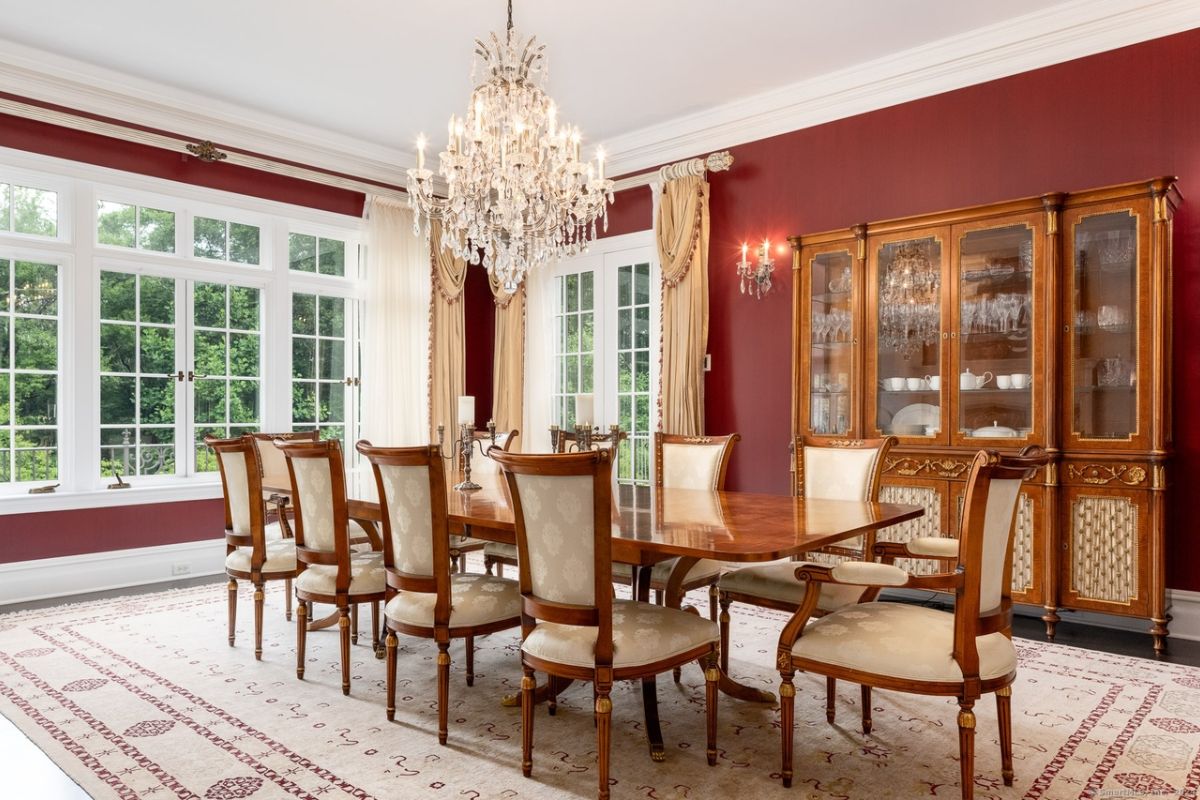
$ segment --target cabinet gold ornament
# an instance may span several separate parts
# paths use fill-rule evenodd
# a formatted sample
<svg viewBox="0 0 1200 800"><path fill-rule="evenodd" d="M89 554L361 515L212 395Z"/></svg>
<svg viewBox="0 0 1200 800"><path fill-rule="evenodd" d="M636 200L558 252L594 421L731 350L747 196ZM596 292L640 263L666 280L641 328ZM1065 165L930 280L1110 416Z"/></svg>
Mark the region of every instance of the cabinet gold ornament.
<svg viewBox="0 0 1200 800"><path fill-rule="evenodd" d="M957 478L964 474L971 466L968 462L950 458L930 458L922 459L909 457L885 458L884 473L893 473L907 477L913 477L926 473L944 478Z"/></svg>
<svg viewBox="0 0 1200 800"><path fill-rule="evenodd" d="M1135 486L1145 482L1148 473L1143 467L1120 464L1115 465L1087 464L1080 465L1072 463L1067 465L1068 478L1080 480L1091 485L1106 485L1112 482L1116 481L1128 486Z"/></svg>

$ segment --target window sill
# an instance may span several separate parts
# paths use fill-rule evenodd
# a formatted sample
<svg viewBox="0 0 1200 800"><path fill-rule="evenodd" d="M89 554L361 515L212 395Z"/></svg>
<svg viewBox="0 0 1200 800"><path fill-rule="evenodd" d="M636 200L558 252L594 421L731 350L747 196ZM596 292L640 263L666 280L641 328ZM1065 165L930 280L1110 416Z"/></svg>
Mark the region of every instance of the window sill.
<svg viewBox="0 0 1200 800"><path fill-rule="evenodd" d="M135 485L128 489L117 490L61 491L40 495L20 494L0 495L0 515L30 513L190 501L220 498L223 492L219 480L197 480L167 484L140 486Z"/></svg>

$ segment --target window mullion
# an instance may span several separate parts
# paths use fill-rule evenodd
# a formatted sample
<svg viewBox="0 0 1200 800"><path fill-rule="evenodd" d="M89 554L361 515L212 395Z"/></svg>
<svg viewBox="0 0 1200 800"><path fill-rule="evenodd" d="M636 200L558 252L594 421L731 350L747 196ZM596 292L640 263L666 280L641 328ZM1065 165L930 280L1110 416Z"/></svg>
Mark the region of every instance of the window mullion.
<svg viewBox="0 0 1200 800"><path fill-rule="evenodd" d="M177 476L190 477L195 475L193 410L194 406L195 384L193 380L176 381L175 442ZM176 292L176 309L175 320L177 363L184 365L178 368L190 375L196 371L194 339L195 335L194 316L194 280L177 280L175 284Z"/></svg>

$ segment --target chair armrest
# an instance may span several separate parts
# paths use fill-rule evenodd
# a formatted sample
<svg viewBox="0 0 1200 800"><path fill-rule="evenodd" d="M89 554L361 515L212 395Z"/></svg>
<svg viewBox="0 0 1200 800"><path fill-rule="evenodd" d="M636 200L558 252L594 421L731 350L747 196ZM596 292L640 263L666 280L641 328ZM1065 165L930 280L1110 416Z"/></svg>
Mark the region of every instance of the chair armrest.
<svg viewBox="0 0 1200 800"><path fill-rule="evenodd" d="M963 573L959 570L925 575L913 575L891 564L872 562L843 562L833 567L808 564L797 567L795 574L797 579L808 583L812 592L814 586L819 594L819 584L831 583L860 586L895 587L926 589L953 589L962 584Z"/></svg>
<svg viewBox="0 0 1200 800"><path fill-rule="evenodd" d="M910 577L908 573L898 567L888 564L873 562L860 562L848 561L835 565L831 571L831 577L838 582L847 584L877 586L902 586L908 583Z"/></svg>
<svg viewBox="0 0 1200 800"><path fill-rule="evenodd" d="M949 561L958 561L958 540L947 537L919 537L907 542L877 542L874 547L874 554L882 559L884 563L890 563L897 558L904 558Z"/></svg>

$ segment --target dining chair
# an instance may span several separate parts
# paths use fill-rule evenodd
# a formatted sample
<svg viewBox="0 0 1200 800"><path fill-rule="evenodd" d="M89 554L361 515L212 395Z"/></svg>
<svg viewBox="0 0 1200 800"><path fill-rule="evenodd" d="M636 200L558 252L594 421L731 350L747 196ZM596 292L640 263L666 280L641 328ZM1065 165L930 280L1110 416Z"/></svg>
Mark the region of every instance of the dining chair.
<svg viewBox="0 0 1200 800"><path fill-rule="evenodd" d="M644 696L653 696L656 675L696 659L705 663L707 762L715 765L719 635L714 623L692 613L647 603L614 599L612 580L611 453L603 450L579 453L530 455L498 453L493 456L503 469L512 502L518 552L522 637L522 773L528 778L532 772L535 671L563 679L590 681L594 683L598 760L598 798L609 798L612 701L610 696L614 680L642 680Z"/></svg>
<svg viewBox="0 0 1200 800"><path fill-rule="evenodd" d="M442 460L436 447L378 448L363 440L355 447L372 465L382 513L386 583L384 614L387 680L386 718L394 720L397 670L397 633L434 640L438 648L437 668L438 743L446 744L449 700L450 640L457 638L465 639L466 683L471 687L474 679L474 637L519 626L521 603L518 582L482 574L451 573L446 483Z"/></svg>
<svg viewBox="0 0 1200 800"><path fill-rule="evenodd" d="M898 440L894 437L857 440L812 439L801 436L793 441L796 494L807 499L877 501L885 457ZM795 580L796 559L747 566L724 573L718 584L722 668L728 672L730 640L730 604L739 602L764 608L795 612L804 600L806 587ZM872 531L841 544L825 547L800 557L835 562L848 559L860 561L872 559L876 533ZM825 588L814 613L821 614L877 596L878 591L864 586L831 586ZM835 718L836 678L827 679L826 704L827 719L831 724ZM870 686L861 688L863 732L870 733Z"/></svg>
<svg viewBox="0 0 1200 800"><path fill-rule="evenodd" d="M351 608L370 602L372 611L372 648L379 652L379 603L386 595L382 552L351 549L343 456L338 440L308 441L280 441L274 443L286 457L295 511L295 545L299 569L295 582L297 601L297 678L304 679L307 626L310 607L315 603L334 604L338 612L343 695L350 693Z"/></svg>
<svg viewBox="0 0 1200 800"><path fill-rule="evenodd" d="M654 437L654 484L659 489L688 489L708 491L723 491L733 448L742 437L736 433L723 436L687 436L655 432ZM703 558L693 566L685 577L682 586L683 591L709 586L709 618L717 621L717 583L723 569L723 563ZM670 576L678 559L669 559L657 563L651 568L650 587L656 594L657 603L662 604ZM626 564L614 564L614 578L623 583L632 583L633 568Z"/></svg>
<svg viewBox="0 0 1200 800"><path fill-rule="evenodd" d="M255 659L261 660L264 592L265 582L283 580L286 594L290 599L292 578L298 573L294 540L281 537L279 524L266 524L267 514L262 491L261 464L253 438L248 436L226 439L205 436L205 444L215 452L222 484L224 502L226 551L225 570L228 577L228 644L232 647L235 643L238 580L249 580L254 588ZM287 617L290 621L291 603L287 602Z"/></svg>
<svg viewBox="0 0 1200 800"><path fill-rule="evenodd" d="M865 685L911 693L957 697L962 800L974 797L974 704L982 694L996 693L1003 783L1013 785L1011 714L1011 686L1016 676L1017 656L1011 640L1012 601L1010 595L1013 533L1021 484L1050 460L1044 449L1032 445L1013 457L982 449L974 458L968 475L959 534L959 552L951 569L928 575L911 575L890 562L898 557L920 557L903 543L883 542L873 548L884 562L844 562L832 567L805 563L794 570L797 580L805 584L805 598L780 635L777 658L781 679L782 779L790 787L793 773L794 674L797 670L853 680ZM951 612L906 603L870 602L839 608L808 624L827 590L838 586L878 590L885 587L952 591L956 602Z"/></svg>

